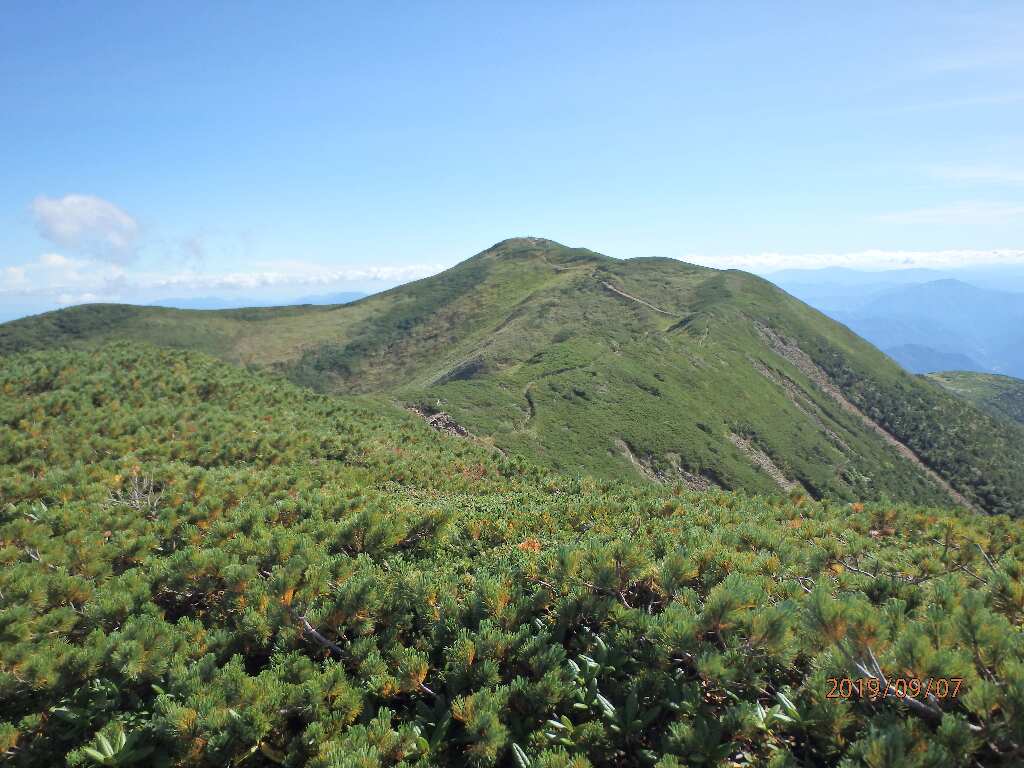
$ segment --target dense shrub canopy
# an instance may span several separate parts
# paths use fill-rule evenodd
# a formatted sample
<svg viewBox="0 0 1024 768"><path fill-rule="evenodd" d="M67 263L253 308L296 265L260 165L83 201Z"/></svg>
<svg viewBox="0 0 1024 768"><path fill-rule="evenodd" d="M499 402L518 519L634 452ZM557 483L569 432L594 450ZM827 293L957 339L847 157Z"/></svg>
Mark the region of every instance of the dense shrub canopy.
<svg viewBox="0 0 1024 768"><path fill-rule="evenodd" d="M119 344L88 352L47 352L8 357L0 369L0 748L16 765L473 766L699 765L1018 766L1024 758L1024 526L1007 518L876 503L865 506L614 484L550 475L464 440L448 439L381 401L326 398L195 355ZM889 678L963 678L956 698L829 699L830 679L880 673Z"/></svg>

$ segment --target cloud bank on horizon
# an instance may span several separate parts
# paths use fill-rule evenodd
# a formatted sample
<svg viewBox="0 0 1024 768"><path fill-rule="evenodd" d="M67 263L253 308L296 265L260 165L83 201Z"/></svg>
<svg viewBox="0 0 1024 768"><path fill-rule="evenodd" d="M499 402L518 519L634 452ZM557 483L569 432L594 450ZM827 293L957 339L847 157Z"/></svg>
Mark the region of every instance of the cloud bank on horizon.
<svg viewBox="0 0 1024 768"><path fill-rule="evenodd" d="M1015 265L1024 265L1024 249L1001 249L991 250L953 249L933 251L910 251L873 249L846 253L766 253L726 255L710 258L701 254L690 254L679 257L684 261L721 269L737 269L766 274L789 269L813 270L837 267L865 271L884 271L910 269L954 270L964 268Z"/></svg>
<svg viewBox="0 0 1024 768"><path fill-rule="evenodd" d="M59 197L37 196L29 206L38 235L50 245L61 247L65 252L46 251L36 258L0 268L0 322L23 315L81 303L108 302L148 304L174 297L198 296L213 292L259 300L277 300L284 303L301 293L355 290L371 292L437 273L448 265L429 263L339 265L292 258L248 262L247 270L209 268L217 261L203 235L191 235L173 243L148 241L136 218L115 203L93 195L69 194Z"/></svg>
<svg viewBox="0 0 1024 768"><path fill-rule="evenodd" d="M454 254L446 263L378 264L370 263L342 265L290 258L253 262L244 270L197 269L192 263L208 261L207 247L200 236L190 236L178 244L182 257L176 262L139 258L149 247L136 219L122 207L94 195L70 194L60 197L38 196L30 206L41 237L71 253L45 252L35 259L1 269L0 299L46 309L88 302L150 303L172 297L205 295L212 292L230 295L267 296L285 302L301 292L361 289L370 292L437 273L471 254ZM721 269L739 269L765 274L787 269L817 269L835 267L872 271L898 270L911 268L952 269L970 267L1024 264L1024 249L911 251L874 249L847 253L793 253L771 252L711 256L694 252L673 257L685 261ZM650 255L633 252L625 257Z"/></svg>

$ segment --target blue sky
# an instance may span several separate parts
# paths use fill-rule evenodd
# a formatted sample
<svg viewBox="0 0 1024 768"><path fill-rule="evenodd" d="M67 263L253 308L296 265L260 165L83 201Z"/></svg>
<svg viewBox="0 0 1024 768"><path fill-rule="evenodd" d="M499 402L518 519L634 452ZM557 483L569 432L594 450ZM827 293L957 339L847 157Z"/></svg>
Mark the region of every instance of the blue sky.
<svg viewBox="0 0 1024 768"><path fill-rule="evenodd" d="M1024 261L1024 6L1019 3L750 3L123 3L20 3L7 7L0 32L0 307L7 315L74 302L203 295L294 296L344 289L374 290L449 266L508 236L538 235L624 257L656 255L761 271L806 266L948 266L962 262Z"/></svg>

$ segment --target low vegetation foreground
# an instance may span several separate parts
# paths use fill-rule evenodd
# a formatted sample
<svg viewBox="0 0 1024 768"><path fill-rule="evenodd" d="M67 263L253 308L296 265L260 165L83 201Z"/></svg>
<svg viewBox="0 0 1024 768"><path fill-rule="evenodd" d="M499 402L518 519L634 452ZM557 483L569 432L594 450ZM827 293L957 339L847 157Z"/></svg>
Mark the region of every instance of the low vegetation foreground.
<svg viewBox="0 0 1024 768"><path fill-rule="evenodd" d="M802 488L774 497L637 482L611 482L564 475L431 430L421 419L370 397L330 398L193 353L118 342L85 350L5 355L0 369L0 750L13 765L470 766L932 766L1021 765L1024 757L1024 525L1012 517L898 503L813 500Z"/></svg>

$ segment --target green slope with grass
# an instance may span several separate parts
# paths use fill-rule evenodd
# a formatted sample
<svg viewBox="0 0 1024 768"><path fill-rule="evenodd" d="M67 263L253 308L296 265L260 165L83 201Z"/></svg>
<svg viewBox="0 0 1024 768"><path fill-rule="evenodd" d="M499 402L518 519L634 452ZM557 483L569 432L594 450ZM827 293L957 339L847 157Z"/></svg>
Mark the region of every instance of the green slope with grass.
<svg viewBox="0 0 1024 768"><path fill-rule="evenodd" d="M929 374L928 378L932 379L951 392L995 416L1024 424L1024 380L1003 375L956 371Z"/></svg>
<svg viewBox="0 0 1024 768"><path fill-rule="evenodd" d="M0 366L0 755L11 766L309 766L313 768L614 768L721 766L921 768L1019 765L1024 722L1024 523L1012 518L889 503L848 504L569 478L429 430L422 420L373 398L325 396L191 352L117 342L85 350L4 355Z"/></svg>
<svg viewBox="0 0 1024 768"><path fill-rule="evenodd" d="M848 499L898 499L928 503L959 503L990 512L1024 513L1024 430L988 417L940 387L909 375L866 342L763 280L742 272L721 272L666 259L618 260L536 238L505 241L445 272L345 306L197 312L103 306L83 307L0 326L0 351L67 343L89 345L117 337L199 349L238 364L267 368L320 391L383 394L403 404L449 412L457 423L506 452L525 455L559 472L588 472L609 480L642 477L688 484Z"/></svg>

